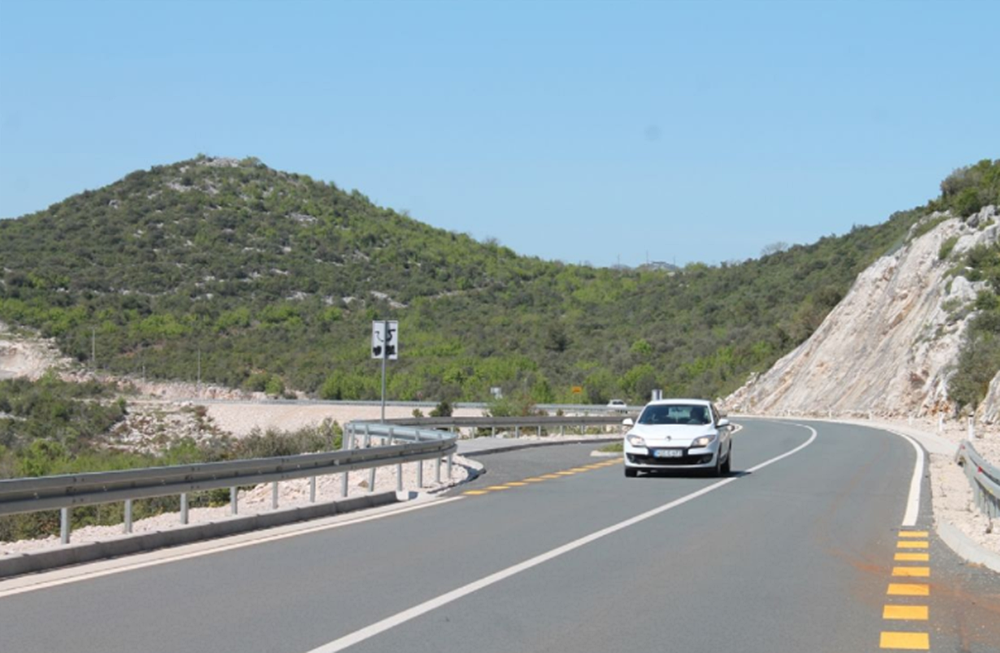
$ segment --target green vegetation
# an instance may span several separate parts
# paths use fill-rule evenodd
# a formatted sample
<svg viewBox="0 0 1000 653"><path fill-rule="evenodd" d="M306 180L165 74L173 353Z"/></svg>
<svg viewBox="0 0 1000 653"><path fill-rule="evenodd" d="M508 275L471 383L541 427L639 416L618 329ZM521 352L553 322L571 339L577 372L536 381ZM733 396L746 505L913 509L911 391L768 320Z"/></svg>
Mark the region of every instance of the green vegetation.
<svg viewBox="0 0 1000 653"><path fill-rule="evenodd" d="M1000 244L995 243L991 246L979 246L967 252L964 259L965 275L970 281L987 281L987 289L979 293L974 305L977 314L971 320L955 373L949 381L948 389L949 395L961 407L968 406L974 410L986 395L990 382L1000 369Z"/></svg>
<svg viewBox="0 0 1000 653"><path fill-rule="evenodd" d="M134 451L115 445L110 433L125 420L129 408L117 387L92 382L67 383L49 375L34 383L21 379L0 381L0 478L30 477L288 455L340 448L341 431L337 425L327 422L318 427L289 433L255 431L245 438L235 439L225 436L208 437L196 442L191 439L175 440L156 454ZM59 529L57 511L0 517L0 542L57 534ZM73 509L73 527L97 524L113 524L122 522L122 507L119 503ZM135 502L134 510L135 519L177 509L177 496ZM228 490L192 495L191 506L196 506L228 501Z"/></svg>
<svg viewBox="0 0 1000 653"><path fill-rule="evenodd" d="M372 318L400 320L402 359L390 365L388 396L402 400L486 400L491 386L530 393L534 402L605 402L614 396L640 403L654 387L670 393L716 396L737 388L750 372L761 371L811 334L865 266L903 241L911 226L929 213L927 207L894 215L886 223L824 238L810 246L783 247L759 259L713 267L696 263L679 270L609 270L522 257L492 240L485 243L424 225L330 184L272 170L252 158L232 164L203 158L137 172L105 188L76 195L39 213L0 222L0 320L39 329L79 362L111 373L194 381L200 368L202 381L284 395L297 391L328 399L377 398L381 390L377 364L369 358L368 335Z"/></svg>
<svg viewBox="0 0 1000 653"><path fill-rule="evenodd" d="M929 204L931 209L942 211L949 210L956 216L967 217L988 205L1000 206L1000 160L996 161L985 159L974 165L957 169L941 183L942 196Z"/></svg>

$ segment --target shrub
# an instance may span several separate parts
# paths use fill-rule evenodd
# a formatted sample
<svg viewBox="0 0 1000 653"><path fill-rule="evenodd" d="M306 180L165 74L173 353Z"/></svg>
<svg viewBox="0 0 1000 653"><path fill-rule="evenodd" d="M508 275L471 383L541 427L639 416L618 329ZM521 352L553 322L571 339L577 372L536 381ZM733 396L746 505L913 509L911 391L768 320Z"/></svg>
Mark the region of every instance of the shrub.
<svg viewBox="0 0 1000 653"><path fill-rule="evenodd" d="M958 236L952 236L945 240L940 246L938 254L939 260L946 260L950 255L958 241Z"/></svg>

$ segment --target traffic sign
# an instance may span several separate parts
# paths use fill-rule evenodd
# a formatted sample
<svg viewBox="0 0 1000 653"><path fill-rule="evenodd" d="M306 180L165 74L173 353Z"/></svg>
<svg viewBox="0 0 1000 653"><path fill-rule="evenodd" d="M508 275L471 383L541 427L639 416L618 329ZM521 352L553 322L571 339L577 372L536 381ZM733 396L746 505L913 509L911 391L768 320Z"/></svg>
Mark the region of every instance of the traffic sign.
<svg viewBox="0 0 1000 653"><path fill-rule="evenodd" d="M372 334L371 347L373 359L379 359L398 360L398 321L373 321L372 326Z"/></svg>

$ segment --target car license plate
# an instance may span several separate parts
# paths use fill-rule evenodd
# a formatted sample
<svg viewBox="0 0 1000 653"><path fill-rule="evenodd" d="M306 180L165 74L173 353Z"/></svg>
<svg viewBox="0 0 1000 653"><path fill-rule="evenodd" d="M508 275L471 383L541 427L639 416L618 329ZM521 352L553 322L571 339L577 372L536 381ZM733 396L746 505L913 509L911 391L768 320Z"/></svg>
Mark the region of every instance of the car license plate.
<svg viewBox="0 0 1000 653"><path fill-rule="evenodd" d="M654 451L654 457L659 458L679 458L683 456L683 450L677 449L660 449Z"/></svg>

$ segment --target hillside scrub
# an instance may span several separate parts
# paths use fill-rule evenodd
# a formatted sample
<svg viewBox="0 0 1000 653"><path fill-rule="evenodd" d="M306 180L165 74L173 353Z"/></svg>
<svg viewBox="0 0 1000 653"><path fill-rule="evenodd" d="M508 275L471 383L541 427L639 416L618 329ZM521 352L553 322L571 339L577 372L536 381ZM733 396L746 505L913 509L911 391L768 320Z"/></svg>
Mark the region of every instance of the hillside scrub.
<svg viewBox="0 0 1000 653"><path fill-rule="evenodd" d="M927 206L893 215L886 223L780 250L737 264L691 264L682 269L598 269L519 256L493 239L480 243L467 236L433 228L370 202L364 195L304 176L271 170L255 159L239 161L203 157L135 172L110 186L76 195L44 211L0 223L0 257L5 261L0 286L0 319L39 330L79 363L117 374L192 381L198 376L205 382L289 396L295 391L328 399L375 399L381 394L378 366L367 351L371 319L395 319L400 321L400 360L389 363L389 397L401 400L484 401L493 386L508 392L527 389L535 402L579 402L571 388L582 385L587 402L605 403L614 396L641 403L655 387L668 393L716 397L737 388L751 372L761 372L810 335L866 266L904 241L912 226L970 189L992 193L993 172L978 165L947 183L947 193Z"/></svg>
<svg viewBox="0 0 1000 653"><path fill-rule="evenodd" d="M965 277L972 281L987 281L987 288L978 294L974 307L976 314L970 321L954 375L949 379L948 392L960 409L968 405L974 411L986 396L990 383L1000 370L1000 242L989 246L975 247L966 253L962 267Z"/></svg>
<svg viewBox="0 0 1000 653"><path fill-rule="evenodd" d="M330 422L294 432L255 431L240 440L221 435L197 441L189 438L167 438L166 443L155 452L141 451L118 444L114 434L128 412L128 404L115 386L93 382L67 383L50 374L35 382L20 379L0 381L0 479L44 476L291 455L340 448L342 433L340 427ZM0 517L0 542L58 534L59 529L58 511ZM121 523L122 504L76 507L72 512L73 526ZM134 502L135 519L176 510L178 498L173 496ZM210 505L229 501L228 490L192 494L191 506Z"/></svg>

